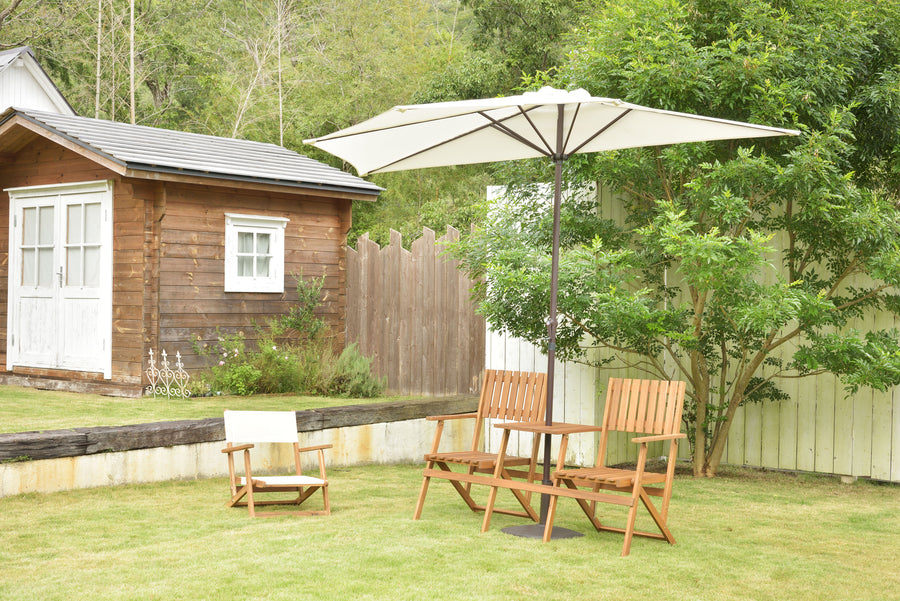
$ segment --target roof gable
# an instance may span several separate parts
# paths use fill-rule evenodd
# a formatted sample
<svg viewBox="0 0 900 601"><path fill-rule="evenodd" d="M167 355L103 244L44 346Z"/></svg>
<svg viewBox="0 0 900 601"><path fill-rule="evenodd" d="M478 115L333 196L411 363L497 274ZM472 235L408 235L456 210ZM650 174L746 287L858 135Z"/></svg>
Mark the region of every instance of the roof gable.
<svg viewBox="0 0 900 601"><path fill-rule="evenodd" d="M75 116L75 111L39 64L30 48L20 47L0 52L0 111L12 106L49 111Z"/></svg>
<svg viewBox="0 0 900 601"><path fill-rule="evenodd" d="M285 148L272 144L183 132L34 110L11 109L0 115L0 140L12 125L20 125L39 135L57 140L70 148L124 176L157 179L179 179L186 176L214 180L239 181L279 186L340 192L372 201L383 189L367 181Z"/></svg>

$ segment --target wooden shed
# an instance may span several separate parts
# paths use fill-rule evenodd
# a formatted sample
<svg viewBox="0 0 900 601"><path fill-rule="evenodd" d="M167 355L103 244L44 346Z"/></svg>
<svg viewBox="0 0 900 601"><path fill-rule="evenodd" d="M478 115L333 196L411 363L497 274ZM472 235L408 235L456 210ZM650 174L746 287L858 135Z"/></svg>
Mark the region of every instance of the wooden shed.
<svg viewBox="0 0 900 601"><path fill-rule="evenodd" d="M214 340L216 331L252 333L252 322L287 311L296 296L296 275L326 276L323 316L342 336L346 300L345 241L351 222L351 200L376 200L380 187L276 145L172 131L14 107L0 114L0 370L0 382L129 395L141 394L149 351L181 352L189 369L199 364L192 352L192 337Z"/></svg>

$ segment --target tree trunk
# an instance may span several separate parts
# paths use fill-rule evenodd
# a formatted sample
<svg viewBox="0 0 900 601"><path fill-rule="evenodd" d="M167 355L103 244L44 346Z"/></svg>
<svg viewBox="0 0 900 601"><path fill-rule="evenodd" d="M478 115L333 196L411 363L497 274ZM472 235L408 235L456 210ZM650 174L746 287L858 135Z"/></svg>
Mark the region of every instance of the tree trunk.
<svg viewBox="0 0 900 601"><path fill-rule="evenodd" d="M761 366L766 356L767 352L760 352L745 366L735 386L734 391L728 405L723 422L712 442L712 446L709 453L706 457L700 470L701 474L707 477L715 477L723 455L725 446L736 411L744 400L744 396L752 377ZM695 476L698 471L695 464Z"/></svg>
<svg viewBox="0 0 900 601"><path fill-rule="evenodd" d="M135 0L131 0L130 5L130 27L129 31L130 47L130 120L131 124L136 124L135 96L135 48L134 25L134 4Z"/></svg>
<svg viewBox="0 0 900 601"><path fill-rule="evenodd" d="M702 469L705 464L706 432L704 425L708 408L709 396L709 389L708 382L700 368L700 362L698 357L694 357L692 361L692 377L694 384L694 392L696 396L696 412L694 424L694 449L692 462L695 477L703 475Z"/></svg>
<svg viewBox="0 0 900 601"><path fill-rule="evenodd" d="M97 31L97 47L96 68L95 91L95 119L100 119L100 88L101 84L102 48L102 0L98 0Z"/></svg>

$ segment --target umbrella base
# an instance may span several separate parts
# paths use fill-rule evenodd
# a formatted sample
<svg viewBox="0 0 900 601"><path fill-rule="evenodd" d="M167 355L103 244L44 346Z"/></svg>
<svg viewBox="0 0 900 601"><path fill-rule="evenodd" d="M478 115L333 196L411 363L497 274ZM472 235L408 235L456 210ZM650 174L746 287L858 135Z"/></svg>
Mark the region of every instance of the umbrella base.
<svg viewBox="0 0 900 601"><path fill-rule="evenodd" d="M504 527L501 531L507 534L520 537L538 539L543 539L545 527L545 524L529 524L517 526ZM551 540L582 537L582 533L568 529L559 527L552 527Z"/></svg>

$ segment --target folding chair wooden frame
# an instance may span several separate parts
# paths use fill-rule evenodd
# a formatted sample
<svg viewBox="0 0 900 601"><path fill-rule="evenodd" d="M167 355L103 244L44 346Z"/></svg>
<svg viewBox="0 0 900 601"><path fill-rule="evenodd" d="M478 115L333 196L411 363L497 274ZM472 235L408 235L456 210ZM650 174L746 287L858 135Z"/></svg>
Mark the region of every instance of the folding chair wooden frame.
<svg viewBox="0 0 900 601"><path fill-rule="evenodd" d="M663 539L674 545L676 541L666 524L673 485L678 440L686 437L680 431L686 383L678 381L659 381L610 378L596 463L593 468L565 469L563 465L565 448L561 448L557 470L552 475L553 485L558 488L564 483L570 490L564 496L574 496L588 518L597 530L620 532L625 534L622 556L629 555L633 535ZM620 469L605 466L606 450L611 432L642 433L648 435L631 438L639 446L635 469ZM597 502L621 505L629 508L625 528L612 527L601 523L596 514ZM645 471L649 443L669 441L667 468L664 474ZM644 505L658 528L660 533L634 530L639 503ZM558 497L551 494L544 536L545 541L550 540ZM659 509L651 500L651 496L661 497ZM583 491L578 487L590 487Z"/></svg>
<svg viewBox="0 0 900 601"><path fill-rule="evenodd" d="M320 445L301 448L298 441L296 415L294 411L233 411L225 410L226 447L221 451L227 454L231 493L231 499L225 504L229 507L248 507L250 517L270 517L290 515L330 515L330 506L323 451L333 445ZM261 476L252 474L250 449L258 443L291 443L293 448L294 474L279 476ZM300 505L318 490L322 490L324 510L257 512L255 507L267 505ZM302 452L316 452L318 457L319 477L303 475L301 469L301 456ZM255 495L263 493L294 493L298 495L294 498L274 500L258 500ZM243 451L244 477L239 477L236 472L234 454Z"/></svg>
<svg viewBox="0 0 900 601"><path fill-rule="evenodd" d="M482 450L482 440L486 418L511 421L540 421L544 419L546 403L546 374L533 372L485 370L479 405L476 413L434 416L425 419L437 421L437 428L430 452L425 455L426 466L423 472L423 480L413 519L420 519L431 478L447 479L472 511L484 511L484 506L477 503L471 495L471 478L474 473L493 474L498 455ZM471 445L469 451L441 452L439 448L445 422L458 419L475 419ZM540 438L535 435L530 457L505 456L501 478L524 478L533 483L536 476L535 471ZM523 510L495 509L496 512L538 520L537 512L531 506L531 493L511 489ZM527 470L508 470L506 466L527 466ZM466 472L451 470L451 465L461 466Z"/></svg>

